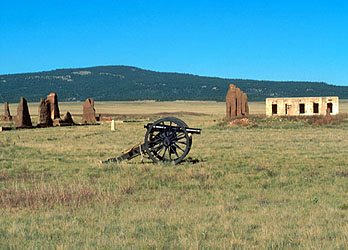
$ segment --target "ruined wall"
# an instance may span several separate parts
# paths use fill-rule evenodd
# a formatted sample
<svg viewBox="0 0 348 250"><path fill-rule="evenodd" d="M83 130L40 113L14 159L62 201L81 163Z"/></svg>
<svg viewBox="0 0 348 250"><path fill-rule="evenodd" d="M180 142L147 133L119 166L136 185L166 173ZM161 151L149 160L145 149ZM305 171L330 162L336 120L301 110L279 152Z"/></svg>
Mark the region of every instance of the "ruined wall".
<svg viewBox="0 0 348 250"><path fill-rule="evenodd" d="M339 101L338 97L301 97L297 98L266 98L266 116L289 116L312 115L326 115L327 108L330 108L331 112L331 115L335 115L339 113Z"/></svg>
<svg viewBox="0 0 348 250"><path fill-rule="evenodd" d="M4 105L4 110L5 110L3 118L5 121L12 121L12 117L10 113L8 102L5 102Z"/></svg>
<svg viewBox="0 0 348 250"><path fill-rule="evenodd" d="M58 103L58 99L56 93L50 93L47 97L47 99L50 103L51 113L51 119L54 120L58 118L60 118L60 113Z"/></svg>
<svg viewBox="0 0 348 250"><path fill-rule="evenodd" d="M95 112L94 106L94 102L93 98L87 98L84 103L83 106L83 112L82 123L96 123Z"/></svg>
<svg viewBox="0 0 348 250"><path fill-rule="evenodd" d="M50 101L43 98L41 98L40 101L38 108L38 126L43 127L45 127L52 126L53 122L51 118L51 110Z"/></svg>
<svg viewBox="0 0 348 250"><path fill-rule="evenodd" d="M17 114L15 122L15 126L18 128L31 128L32 126L31 118L30 116L28 107L27 102L25 98L21 97L20 102L18 105L17 112Z"/></svg>
<svg viewBox="0 0 348 250"><path fill-rule="evenodd" d="M233 84L230 84L229 87L228 91L226 95L226 118L227 120L231 120L232 118L239 117L248 116L249 114L249 109L248 104L247 95Z"/></svg>

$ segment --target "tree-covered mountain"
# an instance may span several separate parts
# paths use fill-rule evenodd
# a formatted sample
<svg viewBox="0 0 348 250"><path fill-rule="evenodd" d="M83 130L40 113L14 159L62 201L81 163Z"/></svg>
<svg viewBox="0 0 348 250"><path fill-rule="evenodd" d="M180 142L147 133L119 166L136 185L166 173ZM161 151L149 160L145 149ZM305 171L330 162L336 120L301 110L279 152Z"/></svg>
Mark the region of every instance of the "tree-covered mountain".
<svg viewBox="0 0 348 250"><path fill-rule="evenodd" d="M68 69L61 69L44 72L16 74L0 75L0 101L18 102L21 96L25 97L28 101L33 101L37 102L41 97L45 97L51 92L56 92L60 101L81 101L91 97L98 101L153 100L163 101L174 100L207 100L224 101L226 93L229 83L233 83L247 94L250 101L259 101L269 97L328 96L338 96L341 98L348 98L348 87L330 85L323 82L296 82L264 81L237 79L228 79L213 77L204 77L190 74L170 73L163 73L126 66L100 66L98 67Z"/></svg>

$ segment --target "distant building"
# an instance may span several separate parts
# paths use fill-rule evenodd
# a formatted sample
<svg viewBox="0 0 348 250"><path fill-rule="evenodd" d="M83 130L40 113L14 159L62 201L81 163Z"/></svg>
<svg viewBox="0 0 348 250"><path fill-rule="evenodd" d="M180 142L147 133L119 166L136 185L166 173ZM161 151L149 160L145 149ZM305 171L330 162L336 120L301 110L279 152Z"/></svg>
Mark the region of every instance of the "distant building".
<svg viewBox="0 0 348 250"><path fill-rule="evenodd" d="M266 98L266 116L300 116L305 115L303 116L314 115L325 115L328 108L331 115L335 115L339 113L339 97L297 97L295 98Z"/></svg>

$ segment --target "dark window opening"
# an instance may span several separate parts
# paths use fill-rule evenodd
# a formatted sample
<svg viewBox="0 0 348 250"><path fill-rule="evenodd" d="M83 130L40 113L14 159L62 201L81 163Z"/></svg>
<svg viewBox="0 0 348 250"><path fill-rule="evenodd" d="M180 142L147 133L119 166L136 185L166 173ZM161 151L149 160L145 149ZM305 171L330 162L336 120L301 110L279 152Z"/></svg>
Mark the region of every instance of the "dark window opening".
<svg viewBox="0 0 348 250"><path fill-rule="evenodd" d="M313 103L313 113L319 113L319 104L317 103Z"/></svg>
<svg viewBox="0 0 348 250"><path fill-rule="evenodd" d="M285 104L285 113L287 116L288 112L288 104Z"/></svg>
<svg viewBox="0 0 348 250"><path fill-rule="evenodd" d="M327 109L329 109L329 112L332 113L333 106L332 103L327 103Z"/></svg>
<svg viewBox="0 0 348 250"><path fill-rule="evenodd" d="M277 114L277 104L272 104L272 114Z"/></svg>
<svg viewBox="0 0 348 250"><path fill-rule="evenodd" d="M305 104L299 104L300 114L306 113L305 112Z"/></svg>

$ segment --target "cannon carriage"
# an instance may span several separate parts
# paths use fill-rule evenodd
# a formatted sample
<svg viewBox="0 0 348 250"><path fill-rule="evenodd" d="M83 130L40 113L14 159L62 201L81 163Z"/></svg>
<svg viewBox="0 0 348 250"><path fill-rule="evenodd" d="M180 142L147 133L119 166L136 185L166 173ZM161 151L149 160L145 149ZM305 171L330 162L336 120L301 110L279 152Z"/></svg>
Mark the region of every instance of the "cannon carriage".
<svg viewBox="0 0 348 250"><path fill-rule="evenodd" d="M177 164L181 162L190 151L192 144L192 134L200 134L202 129L194 128L189 128L185 122L175 117L168 117L157 120L153 123L149 123L145 125L146 131L144 143L139 143L124 151L122 153L119 157L109 159L102 162L105 163L114 162L118 163L124 160L129 160L139 156L146 156L156 163L161 162L165 162Z"/></svg>

